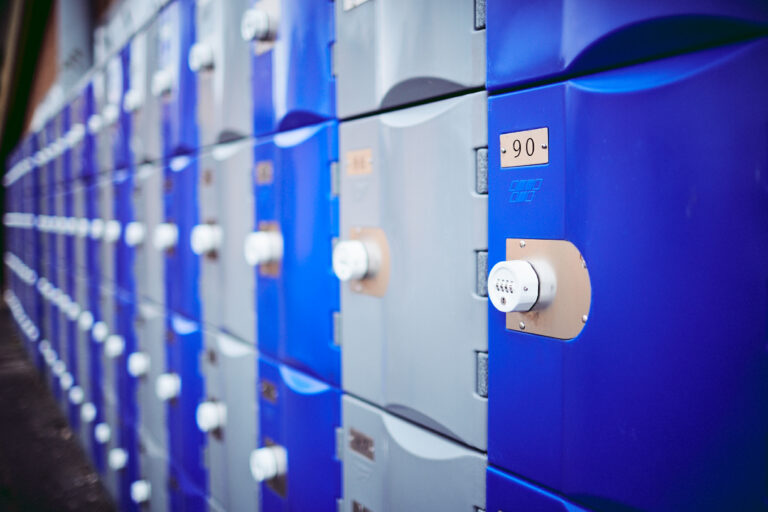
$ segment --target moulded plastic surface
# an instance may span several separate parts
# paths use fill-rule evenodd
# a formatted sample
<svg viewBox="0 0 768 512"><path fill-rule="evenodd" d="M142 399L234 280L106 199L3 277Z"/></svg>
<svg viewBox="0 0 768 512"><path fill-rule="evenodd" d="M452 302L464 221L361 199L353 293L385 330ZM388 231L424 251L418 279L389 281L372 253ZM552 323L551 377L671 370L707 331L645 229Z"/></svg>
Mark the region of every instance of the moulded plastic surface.
<svg viewBox="0 0 768 512"><path fill-rule="evenodd" d="M133 274L136 280L136 292L137 296L158 304L165 304L165 289L164 285L165 265L163 253L155 249L152 244L152 236L157 225L164 221L164 203L163 199L164 177L162 167L156 165L147 164L137 167L133 179L133 198L134 220L144 227L144 240L135 247Z"/></svg>
<svg viewBox="0 0 768 512"><path fill-rule="evenodd" d="M486 454L465 447L345 394L342 400L344 439L344 511L365 509L379 511L423 510L460 511L485 510Z"/></svg>
<svg viewBox="0 0 768 512"><path fill-rule="evenodd" d="M224 510L256 510L258 506L258 486L249 469L249 458L257 443L257 382L256 377L257 355L253 346L216 331L204 331L204 340L206 351L203 363L203 370L205 378L205 400L221 404L226 408L226 419L224 425L208 433L205 459L210 477L210 497Z"/></svg>
<svg viewBox="0 0 768 512"><path fill-rule="evenodd" d="M111 128L113 140L113 170L122 169L127 169L131 163L130 143L131 125L131 116L122 109L125 91L130 88L130 46L126 46L109 60L107 71L109 76L108 85L108 96L109 102L119 113L117 119Z"/></svg>
<svg viewBox="0 0 768 512"><path fill-rule="evenodd" d="M125 230L128 225L135 220L133 200L134 188L134 177L133 168L114 172L114 189L113 218L119 222L121 227L120 237L112 243L115 260L115 284L118 292L128 300L135 301L136 286L135 282L134 265L136 248L126 244Z"/></svg>
<svg viewBox="0 0 768 512"><path fill-rule="evenodd" d="M97 136L87 129L88 121L96 109L93 86L93 82L89 82L83 90L81 94L83 107L82 116L82 122L86 125L85 133L81 147L81 165L79 177L85 179L90 178L98 172L97 153Z"/></svg>
<svg viewBox="0 0 768 512"><path fill-rule="evenodd" d="M196 112L197 91L195 74L189 69L187 60L190 46L195 42L195 0L173 0L159 13L157 43L158 47L157 70L168 74L170 78L169 90L161 95L161 121L162 153L165 157L192 152L197 148L198 138Z"/></svg>
<svg viewBox="0 0 768 512"><path fill-rule="evenodd" d="M117 436L118 446L128 453L128 459L125 466L118 473L121 502L121 507L126 510L131 510L136 507L130 497L130 486L138 477L139 460L138 443L135 427L138 421L137 380L127 372L127 362L128 356L136 351L138 346L134 322L136 305L132 302L133 297L119 295L115 298L116 306L115 332L123 338L124 344L123 353L112 361L115 366L116 393L118 400L118 410L119 416Z"/></svg>
<svg viewBox="0 0 768 512"><path fill-rule="evenodd" d="M228 1L196 1L196 43L211 49L213 53L213 64L197 71L198 102L197 107L201 145L205 146L242 137L250 133L252 128L252 115L250 80L251 54L249 42L244 41L240 33L241 17L249 6L251 0L230 0Z"/></svg>
<svg viewBox="0 0 768 512"><path fill-rule="evenodd" d="M151 88L153 73L157 68L158 43L157 38L158 24L156 18L132 38L130 44L129 74L130 96L134 96L128 101L135 101L135 105L130 113L130 148L132 161L136 164L159 159L161 155L160 140L160 98L153 94ZM125 99L122 107L126 109Z"/></svg>
<svg viewBox="0 0 768 512"><path fill-rule="evenodd" d="M568 342L505 330L505 316L492 309L489 314L489 456L493 464L538 483L588 507L681 510L764 509L766 505L768 388L766 264L768 205L766 175L754 171L768 166L765 141L768 137L768 71L755 63L768 59L768 39L663 60L554 85L492 98L489 102L489 266L504 259L506 238L566 239L579 248L589 268L592 295L590 315L580 336ZM499 134L548 126L549 164L500 169ZM714 301L712 275L738 293Z"/></svg>
<svg viewBox="0 0 768 512"><path fill-rule="evenodd" d="M556 75L583 73L710 46L768 31L768 4L760 0L737 0L728 2L687 0L613 2L609 0L546 0L522 5L501 0L488 0L487 8L488 89L495 89L545 79Z"/></svg>
<svg viewBox="0 0 768 512"><path fill-rule="evenodd" d="M279 487L268 481L261 486L261 503L263 512L294 510L337 511L337 499L341 498L341 463L336 457L336 431L341 422L341 391L289 367L272 361L262 356L259 360L258 376L261 393L259 400L259 447L273 443L285 447L287 454L287 471L284 488L286 492L281 495Z"/></svg>
<svg viewBox="0 0 768 512"><path fill-rule="evenodd" d="M169 309L197 321L200 317L199 286L199 257L192 251L190 240L192 230L198 222L197 188L198 162L197 158L181 156L173 159L164 169L165 179L164 196L165 222L172 223L177 227L178 235L176 246L165 251L165 263L166 303Z"/></svg>
<svg viewBox="0 0 768 512"><path fill-rule="evenodd" d="M198 323L175 314L167 316L166 371L177 374L182 382L180 395L168 402L166 407L169 456L170 505L172 510L200 510L204 507L208 486L207 475L203 460L203 453L206 440L204 435L197 427L195 418L197 405L202 401L204 394L204 382L200 366L200 361L202 354L202 333Z"/></svg>
<svg viewBox="0 0 768 512"><path fill-rule="evenodd" d="M585 512L585 509L578 507L547 491L536 487L524 481L489 466L487 470L487 510L510 512L521 510L536 512Z"/></svg>
<svg viewBox="0 0 768 512"><path fill-rule="evenodd" d="M355 291L356 283L341 283L342 382L344 390L480 449L486 449L487 399L477 394L477 352L487 352L487 320L486 299L477 295L477 251L487 250L487 196L475 193L477 149L487 145L487 104L484 92L340 124L340 239L348 239L355 228L381 228L389 245L389 282L383 297ZM359 172L353 165L356 153L370 151L370 172Z"/></svg>
<svg viewBox="0 0 768 512"><path fill-rule="evenodd" d="M273 222L281 232L284 246L283 255L276 272L266 271L263 266L257 270L257 338L260 351L336 385L340 382L340 349L334 342L333 317L339 307L339 286L331 265L332 241L338 232L338 198L331 193L331 162L336 160L337 144L337 125L331 122L276 135L257 144L254 155L255 165L272 166L271 178L256 184L256 228Z"/></svg>
<svg viewBox="0 0 768 512"><path fill-rule="evenodd" d="M89 331L83 331L78 327L76 333L76 347L77 356L76 371L71 373L75 376L75 382L83 391L84 398L83 403L92 401L91 394L91 382L90 378L91 374L91 337ZM85 277L79 276L76 279L76 295L73 296L83 310L87 309L88 299L88 282ZM90 429L93 427L87 422L83 421L81 425L80 434L81 442L88 452L90 449L91 438Z"/></svg>
<svg viewBox="0 0 768 512"><path fill-rule="evenodd" d="M97 184L98 192L99 209L98 218L102 219L105 224L114 218L114 184L112 173L100 179ZM100 268L102 278L111 285L115 282L115 250L116 242L108 241L105 235L96 241L99 246Z"/></svg>
<svg viewBox="0 0 768 512"><path fill-rule="evenodd" d="M332 74L332 44L334 40L333 2L324 0L257 0L252 6L279 12L279 21L274 41L252 43L252 87L254 135L258 136L279 131L284 131L334 118L336 113L335 96L335 80Z"/></svg>
<svg viewBox="0 0 768 512"><path fill-rule="evenodd" d="M76 235L69 238L73 238L74 250L74 257L71 261L72 268L82 275L86 275L86 264L87 266L86 255L87 237ZM85 206L86 198L86 189L80 181L74 181L70 186L70 190L72 195L73 215L78 221L86 217L86 210ZM78 301L79 305L83 303Z"/></svg>
<svg viewBox="0 0 768 512"><path fill-rule="evenodd" d="M165 345L159 341L165 340L165 332L166 320L162 307L149 301L145 300L137 303L134 319L134 328L137 338L137 350L148 356L149 360L149 367L145 375L136 377L137 426L142 438L149 435L154 445L167 458L168 448L165 409L165 404L157 396L155 392L155 383L158 377L166 371L166 362Z"/></svg>
<svg viewBox="0 0 768 512"><path fill-rule="evenodd" d="M201 157L198 190L199 216L201 223L217 225L222 231L222 240L219 249L200 257L200 287L203 321L251 344L255 343L256 320L255 287L255 273L243 258L243 244L247 235L254 230L254 198L252 186L253 144L249 141L218 145L208 155Z"/></svg>
<svg viewBox="0 0 768 512"><path fill-rule="evenodd" d="M104 116L105 108L108 104L107 92L108 84L106 66L98 67L92 76L93 106L93 110L88 120L88 131L92 132L95 149L95 173L110 173L114 167L114 148L115 134L111 126L107 126ZM98 123L95 125L90 122L98 119Z"/></svg>
<svg viewBox="0 0 768 512"><path fill-rule="evenodd" d="M457 92L468 88L483 87L485 80L485 19L476 19L475 0L431 0L415 2L408 0L383 1L362 1L350 9L344 1L335 1L337 40L335 46L335 64L338 86L338 114L340 118L392 107Z"/></svg>
<svg viewBox="0 0 768 512"><path fill-rule="evenodd" d="M169 506L168 479L168 461L164 446L160 446L159 442L142 430L139 442L142 448L139 455L140 461L139 475L142 480L146 480L150 485L151 491L149 501L149 510L163 511L170 510Z"/></svg>

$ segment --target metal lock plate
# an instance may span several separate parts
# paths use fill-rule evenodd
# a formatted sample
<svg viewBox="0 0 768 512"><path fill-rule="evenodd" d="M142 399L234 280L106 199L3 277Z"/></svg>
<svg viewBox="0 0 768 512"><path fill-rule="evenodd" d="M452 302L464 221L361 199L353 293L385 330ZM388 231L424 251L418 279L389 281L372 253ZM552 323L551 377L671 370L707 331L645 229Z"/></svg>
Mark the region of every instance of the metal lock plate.
<svg viewBox="0 0 768 512"><path fill-rule="evenodd" d="M507 133L499 135L500 148L501 167L506 168L545 164L549 163L549 154L548 127Z"/></svg>

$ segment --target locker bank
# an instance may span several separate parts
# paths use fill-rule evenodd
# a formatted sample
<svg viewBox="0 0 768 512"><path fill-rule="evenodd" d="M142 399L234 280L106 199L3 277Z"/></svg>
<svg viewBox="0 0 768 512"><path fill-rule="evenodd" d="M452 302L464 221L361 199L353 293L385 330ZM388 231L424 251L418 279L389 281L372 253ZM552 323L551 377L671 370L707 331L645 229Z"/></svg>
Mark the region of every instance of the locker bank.
<svg viewBox="0 0 768 512"><path fill-rule="evenodd" d="M5 161L5 300L28 352L119 511L595 511L768 510L768 3L752 0L671 1L337 0L116 0L93 22L89 69L42 108Z"/></svg>

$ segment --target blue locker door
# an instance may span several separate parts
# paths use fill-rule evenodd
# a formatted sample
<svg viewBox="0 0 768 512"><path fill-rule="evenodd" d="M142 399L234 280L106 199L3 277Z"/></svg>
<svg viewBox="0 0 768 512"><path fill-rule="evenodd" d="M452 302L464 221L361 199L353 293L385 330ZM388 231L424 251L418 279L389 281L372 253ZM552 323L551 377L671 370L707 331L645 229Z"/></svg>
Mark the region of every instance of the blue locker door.
<svg viewBox="0 0 768 512"><path fill-rule="evenodd" d="M261 266L257 271L257 337L260 351L336 386L340 386L340 349L334 342L333 316L339 309L339 284L332 270L332 239L338 235L338 200L331 190L331 162L336 161L337 143L337 126L335 121L283 133L266 139L255 146L256 216L255 226L260 230L273 229L280 231L283 241L283 256L280 261Z"/></svg>
<svg viewBox="0 0 768 512"><path fill-rule="evenodd" d="M767 313L768 309L768 174L760 170L768 168L768 68L756 64L768 61L768 39L673 58L491 98L489 105L489 265L505 259L505 240L512 238L569 240L583 253L591 282L591 310L581 333L570 342L506 329L504 315L492 309L489 314L489 458L491 463L563 494L588 507L666 510L762 510L766 508L768 405ZM548 164L501 168L500 135L540 127L549 127Z"/></svg>

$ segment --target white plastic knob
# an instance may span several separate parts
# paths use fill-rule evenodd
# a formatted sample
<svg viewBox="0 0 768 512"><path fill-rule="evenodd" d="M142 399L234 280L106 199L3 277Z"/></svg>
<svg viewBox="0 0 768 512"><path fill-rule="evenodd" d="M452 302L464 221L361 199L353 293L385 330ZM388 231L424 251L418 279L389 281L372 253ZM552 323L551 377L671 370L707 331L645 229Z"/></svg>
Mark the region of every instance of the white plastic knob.
<svg viewBox="0 0 768 512"><path fill-rule="evenodd" d="M249 463L251 472L254 479L258 482L266 481L285 474L287 470L287 453L284 447L276 445L259 448L251 452Z"/></svg>
<svg viewBox="0 0 768 512"><path fill-rule="evenodd" d="M90 232L90 221L86 218L81 218L76 222L78 222L77 229L77 235L80 237L87 237Z"/></svg>
<svg viewBox="0 0 768 512"><path fill-rule="evenodd" d="M127 451L121 448L114 448L109 451L108 458L108 465L113 471L117 471L122 469L126 466L128 459L128 455Z"/></svg>
<svg viewBox="0 0 768 512"><path fill-rule="evenodd" d="M136 378L146 375L150 367L150 359L149 355L143 352L135 352L130 354L127 361L127 370L130 375Z"/></svg>
<svg viewBox="0 0 768 512"><path fill-rule="evenodd" d="M97 442L101 444L105 444L109 442L111 438L111 430L110 426L106 423L102 422L95 425L94 430L94 435Z"/></svg>
<svg viewBox="0 0 768 512"><path fill-rule="evenodd" d="M125 342L123 337L117 334L113 334L108 336L105 343L104 352L108 358L113 359L118 357L123 354L125 346Z"/></svg>
<svg viewBox="0 0 768 512"><path fill-rule="evenodd" d="M74 301L70 301L70 302L66 310L66 313L70 321L77 321L81 313L81 309L79 305Z"/></svg>
<svg viewBox="0 0 768 512"><path fill-rule="evenodd" d="M84 393L83 389L79 386L73 386L69 391L69 398L70 402L74 405L79 405L83 403L84 397ZM82 411L81 416L82 418Z"/></svg>
<svg viewBox="0 0 768 512"><path fill-rule="evenodd" d="M69 235L73 235L77 234L78 228L78 219L74 217L68 217L66 220L66 225L65 232Z"/></svg>
<svg viewBox="0 0 768 512"><path fill-rule="evenodd" d="M57 355L53 350L49 348L43 352L43 357L46 363L49 367L53 366L57 360Z"/></svg>
<svg viewBox="0 0 768 512"><path fill-rule="evenodd" d="M56 360L52 365L52 372L55 376L60 377L66 372L66 365L63 361L59 360Z"/></svg>
<svg viewBox="0 0 768 512"><path fill-rule="evenodd" d="M196 421L199 429L203 432L208 432L224 426L226 422L226 405L220 402L206 401L199 404L196 411Z"/></svg>
<svg viewBox="0 0 768 512"><path fill-rule="evenodd" d="M199 42L192 45L189 51L188 58L188 64L191 71L196 72L202 69L207 69L213 67L214 63L214 52L212 47L210 44L203 42Z"/></svg>
<svg viewBox="0 0 768 512"><path fill-rule="evenodd" d="M134 247L143 243L146 235L146 230L145 225L139 222L134 221L127 224L125 228L125 233L124 235L126 244L131 247Z"/></svg>
<svg viewBox="0 0 768 512"><path fill-rule="evenodd" d="M155 391L158 398L163 401L168 401L178 396L181 390L181 381L179 375L172 373L165 373L157 377Z"/></svg>
<svg viewBox="0 0 768 512"><path fill-rule="evenodd" d="M221 227L217 225L205 224L195 226L192 230L190 239L192 251L199 256L217 250L221 245L223 237L223 231Z"/></svg>
<svg viewBox="0 0 768 512"><path fill-rule="evenodd" d="M110 126L114 124L118 120L119 116L119 107L114 104L107 104L102 111L102 118L106 126Z"/></svg>
<svg viewBox="0 0 768 512"><path fill-rule="evenodd" d="M247 235L244 245L244 256L246 261L249 265L254 266L280 260L283 255L283 242L282 233L275 231L257 231Z"/></svg>
<svg viewBox="0 0 768 512"><path fill-rule="evenodd" d="M361 279L367 275L369 271L369 257L367 249L364 243L358 240L347 240L337 243L333 250L332 263L334 272L340 281L356 280Z"/></svg>
<svg viewBox="0 0 768 512"><path fill-rule="evenodd" d="M65 372L60 378L60 384L61 388L65 391L69 390L74 384L74 378L71 373Z"/></svg>
<svg viewBox="0 0 768 512"><path fill-rule="evenodd" d="M83 139L85 132L85 126L81 123L75 123L66 134L66 142L69 147L73 147L79 143Z"/></svg>
<svg viewBox="0 0 768 512"><path fill-rule="evenodd" d="M100 114L94 114L89 117L87 122L88 130L91 134L96 134L102 129L103 123Z"/></svg>
<svg viewBox="0 0 768 512"><path fill-rule="evenodd" d="M42 339L44 340L41 340L39 345L38 348L41 354L43 354L43 355L47 352L51 350L51 346L49 341L46 339Z"/></svg>
<svg viewBox="0 0 768 512"><path fill-rule="evenodd" d="M241 21L241 36L245 41L260 40L267 40L274 36L269 16L266 11L256 8L252 8L245 11Z"/></svg>
<svg viewBox="0 0 768 512"><path fill-rule="evenodd" d="M132 113L139 109L143 103L143 95L140 90L131 88L125 93L123 101L123 109L127 112Z"/></svg>
<svg viewBox="0 0 768 512"><path fill-rule="evenodd" d="M520 260L498 262L489 273L487 285L489 298L494 307L498 310L505 313L514 312L525 312L531 310L539 298L539 278L533 267L528 261Z"/></svg>
<svg viewBox="0 0 768 512"><path fill-rule="evenodd" d="M116 241L119 239L121 232L121 225L119 221L113 219L106 222L105 227L104 233L104 237L106 241L111 243Z"/></svg>
<svg viewBox="0 0 768 512"><path fill-rule="evenodd" d="M78 324L79 328L83 331L89 331L93 326L94 318L91 312L86 310L79 314Z"/></svg>
<svg viewBox="0 0 768 512"><path fill-rule="evenodd" d="M171 91L172 87L172 81L173 79L170 71L166 69L163 69L156 71L152 78L151 89L153 96L160 96Z"/></svg>
<svg viewBox="0 0 768 512"><path fill-rule="evenodd" d="M105 227L105 223L102 219L96 218L91 221L90 228L90 235L93 240L99 239L103 236Z"/></svg>
<svg viewBox="0 0 768 512"><path fill-rule="evenodd" d="M130 489L130 495L133 502L137 504L141 504L149 501L151 494L151 485L148 481L144 480L139 480L132 483Z"/></svg>
<svg viewBox="0 0 768 512"><path fill-rule="evenodd" d="M109 329L105 322L101 321L97 321L93 326L92 331L92 336L95 341L99 343L104 342L109 334Z"/></svg>
<svg viewBox="0 0 768 512"><path fill-rule="evenodd" d="M56 216L54 219L55 232L59 234L65 234L67 230L67 217L61 216Z"/></svg>
<svg viewBox="0 0 768 512"><path fill-rule="evenodd" d="M90 423L95 420L97 412L95 405L90 402L86 402L88 403L83 404L81 408L81 420L86 423Z"/></svg>
<svg viewBox="0 0 768 512"><path fill-rule="evenodd" d="M178 240L178 229L175 224L167 223L162 223L156 226L153 237L153 245L157 250L162 251L168 250L176 245Z"/></svg>

